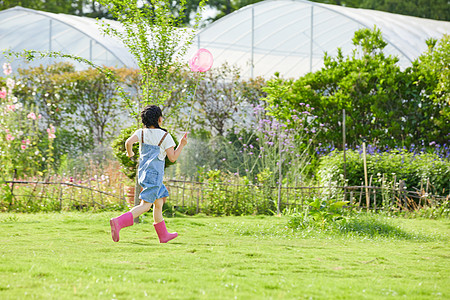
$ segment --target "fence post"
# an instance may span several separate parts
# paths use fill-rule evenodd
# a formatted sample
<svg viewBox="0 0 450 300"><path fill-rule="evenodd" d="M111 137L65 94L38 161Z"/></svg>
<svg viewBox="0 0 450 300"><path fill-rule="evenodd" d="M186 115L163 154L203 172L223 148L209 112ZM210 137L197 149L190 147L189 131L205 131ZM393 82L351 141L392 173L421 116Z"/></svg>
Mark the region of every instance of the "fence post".
<svg viewBox="0 0 450 300"><path fill-rule="evenodd" d="M375 213L377 209L376 196L376 190L377 189L373 188L374 202L374 209Z"/></svg>
<svg viewBox="0 0 450 300"><path fill-rule="evenodd" d="M196 214L200 213L199 212L199 208L200 194L200 190L201 186L199 184L199 187L197 189L197 194L196 209Z"/></svg>
<svg viewBox="0 0 450 300"><path fill-rule="evenodd" d="M60 187L59 192L59 197L58 195L60 207L60 212L62 209L62 188L63 190L62 183L62 178L61 176L59 187L60 185L59 189Z"/></svg>
<svg viewBox="0 0 450 300"><path fill-rule="evenodd" d="M184 209L184 205L185 199L184 201L185 195L185 189L186 179L184 176L183 181L183 187L182 202L182 206Z"/></svg>
<svg viewBox="0 0 450 300"><path fill-rule="evenodd" d="M139 175L139 162L137 162L136 169L135 185L134 200L134 206L138 206L139 204L139 195L141 191L141 188L138 181ZM139 223L139 217L135 217L133 221L134 224Z"/></svg>
<svg viewBox="0 0 450 300"><path fill-rule="evenodd" d="M94 199L93 194L91 183L91 178L88 179L89 184L89 188L91 196L91 199L94 210L95 210L95 203Z"/></svg>
<svg viewBox="0 0 450 300"><path fill-rule="evenodd" d="M14 187L14 183L17 173L17 169L14 169L12 180L11 187L11 193L12 199L16 200L15 196L13 192ZM11 209L11 207L14 203L14 201L12 200L9 205L9 209Z"/></svg>
<svg viewBox="0 0 450 300"><path fill-rule="evenodd" d="M396 179L396 175L394 175L394 177L392 189L392 201L391 205L392 207L395 203L396 194L395 191Z"/></svg>

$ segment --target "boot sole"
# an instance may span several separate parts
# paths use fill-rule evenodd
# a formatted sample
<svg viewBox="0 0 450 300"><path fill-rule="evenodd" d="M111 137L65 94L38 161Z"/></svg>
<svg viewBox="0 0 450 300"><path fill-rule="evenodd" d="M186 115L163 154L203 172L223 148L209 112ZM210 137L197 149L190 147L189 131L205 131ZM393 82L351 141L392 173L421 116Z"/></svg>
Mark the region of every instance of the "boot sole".
<svg viewBox="0 0 450 300"><path fill-rule="evenodd" d="M110 220L111 232L112 238L114 242L118 242L119 240L119 231L118 231L116 226L117 226L116 222L112 219Z"/></svg>

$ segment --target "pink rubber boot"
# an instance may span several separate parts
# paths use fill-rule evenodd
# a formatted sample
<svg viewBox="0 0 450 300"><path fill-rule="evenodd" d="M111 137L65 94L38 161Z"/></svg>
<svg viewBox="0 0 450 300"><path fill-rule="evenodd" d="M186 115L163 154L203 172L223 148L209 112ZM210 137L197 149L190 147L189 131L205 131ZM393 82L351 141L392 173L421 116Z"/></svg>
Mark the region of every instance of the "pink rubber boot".
<svg viewBox="0 0 450 300"><path fill-rule="evenodd" d="M121 215L121 216L114 218L113 217L110 221L112 238L114 242L118 242L119 240L119 232L122 228L130 226L134 224L132 212L128 212L126 213Z"/></svg>
<svg viewBox="0 0 450 300"><path fill-rule="evenodd" d="M173 233L169 233L166 228L165 221L161 221L163 222L155 223L153 224L154 226L160 241L160 243L166 243L171 240L177 237L179 235L175 232Z"/></svg>

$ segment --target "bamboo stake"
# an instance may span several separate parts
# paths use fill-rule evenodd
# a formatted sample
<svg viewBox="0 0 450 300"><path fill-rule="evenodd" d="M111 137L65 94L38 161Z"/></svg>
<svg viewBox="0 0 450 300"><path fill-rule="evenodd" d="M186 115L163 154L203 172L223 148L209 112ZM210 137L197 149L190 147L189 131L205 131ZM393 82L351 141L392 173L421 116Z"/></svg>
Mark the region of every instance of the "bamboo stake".
<svg viewBox="0 0 450 300"><path fill-rule="evenodd" d="M365 183L366 189L365 187L366 197L366 208L367 212L369 210L370 200L368 189L368 185L367 170L366 153L366 146L364 141L363 144L363 155L364 171Z"/></svg>

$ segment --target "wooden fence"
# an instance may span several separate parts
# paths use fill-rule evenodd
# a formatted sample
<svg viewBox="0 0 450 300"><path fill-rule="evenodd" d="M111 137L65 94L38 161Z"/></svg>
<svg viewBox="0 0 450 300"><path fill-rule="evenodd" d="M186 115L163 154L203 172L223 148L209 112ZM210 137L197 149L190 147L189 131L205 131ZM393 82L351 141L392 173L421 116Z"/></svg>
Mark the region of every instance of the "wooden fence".
<svg viewBox="0 0 450 300"><path fill-rule="evenodd" d="M208 203L214 195L210 195L211 192L223 193L230 201L238 201L244 199L253 199L257 198L262 203L266 200L272 200L276 206L280 205L279 210L296 208L303 209L308 202L316 198L327 199L331 199L337 201L348 201L349 206L354 206L364 209L379 210L385 208L393 208L405 210L411 210L420 208L426 206L435 206L449 200L450 195L445 196L433 195L424 190L420 191L409 191L402 188L402 181L393 187L359 186L274 186L267 187L262 185L255 185L251 184L245 185L241 184L217 182L210 183L181 180L168 180L164 182L169 191L170 195L170 202L173 206L182 207L195 207L195 213L201 212L204 207L208 206ZM253 201L257 207L259 201ZM250 193L244 197L243 192Z"/></svg>
<svg viewBox="0 0 450 300"><path fill-rule="evenodd" d="M267 213L295 209L302 210L308 202L316 198L349 201L349 205L365 209L380 210L378 209L392 208L408 210L415 209L425 206L434 206L449 200L449 196L430 195L427 191L409 191L402 189L401 183L392 187L358 186L268 186L260 185L218 182L202 182L168 179L164 182L169 191L168 205L191 214L210 211L213 202L222 201L223 208L227 206L239 215L236 207L250 206L246 211L253 213ZM104 208L109 205L125 205L133 201L127 201L126 187L122 185L114 187L107 187L107 192L95 181L87 180L84 185L65 181L53 181L11 180L2 182L4 187L0 191L0 206L4 212L18 203L31 207L51 205L53 210L93 208ZM21 208L26 211L26 207Z"/></svg>

